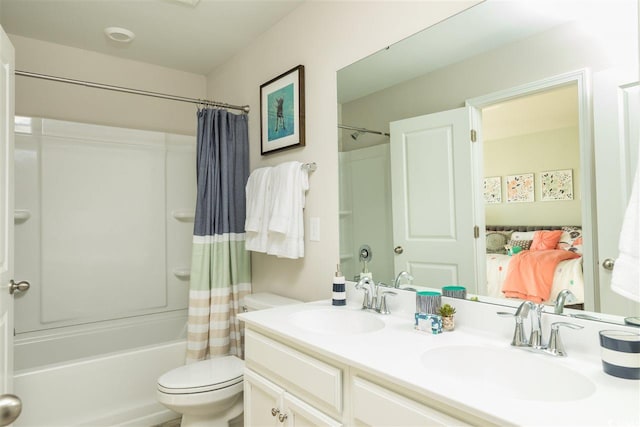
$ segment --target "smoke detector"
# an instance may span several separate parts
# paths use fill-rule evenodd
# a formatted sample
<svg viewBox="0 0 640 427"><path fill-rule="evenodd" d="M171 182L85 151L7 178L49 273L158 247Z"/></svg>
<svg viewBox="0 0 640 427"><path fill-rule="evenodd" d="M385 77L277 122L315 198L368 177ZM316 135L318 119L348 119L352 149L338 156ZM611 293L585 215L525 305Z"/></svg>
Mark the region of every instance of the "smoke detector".
<svg viewBox="0 0 640 427"><path fill-rule="evenodd" d="M104 31L107 37L112 40L117 42L124 43L129 43L135 38L135 34L131 31L127 29L119 27L107 27Z"/></svg>

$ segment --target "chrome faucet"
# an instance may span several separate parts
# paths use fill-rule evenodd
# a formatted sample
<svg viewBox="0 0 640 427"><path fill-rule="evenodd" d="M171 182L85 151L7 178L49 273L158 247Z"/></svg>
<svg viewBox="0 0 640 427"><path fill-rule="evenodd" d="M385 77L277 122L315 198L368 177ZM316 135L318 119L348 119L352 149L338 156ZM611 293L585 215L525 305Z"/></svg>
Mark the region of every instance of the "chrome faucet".
<svg viewBox="0 0 640 427"><path fill-rule="evenodd" d="M414 277L407 272L405 271L401 271L396 277L393 283L393 287L395 288L399 288L403 278L406 278L406 281L407 279L409 286L414 278Z"/></svg>
<svg viewBox="0 0 640 427"><path fill-rule="evenodd" d="M356 289L364 291L364 295L362 309L373 310L381 314L390 314L387 304L386 297L390 295L393 296L398 294L392 291L385 291L379 296L379 286L389 287L382 283L376 284L373 280L368 277L364 277L359 280L355 287Z"/></svg>
<svg viewBox="0 0 640 427"><path fill-rule="evenodd" d="M566 353L559 335L559 327L562 326L574 329L582 329L582 326L566 322L558 322L552 323L548 346L543 345L542 340L541 316L544 308L544 304L535 304L530 301L524 301L518 308L514 314L502 312L496 314L506 317L514 317L516 322L514 334L511 345L517 347L523 347L546 353L551 355L565 357ZM528 341L525 336L523 322L529 316L531 323L531 331Z"/></svg>
<svg viewBox="0 0 640 427"><path fill-rule="evenodd" d="M577 300L574 294L568 289L565 289L559 292L554 303L554 314L562 314L566 302L573 303Z"/></svg>

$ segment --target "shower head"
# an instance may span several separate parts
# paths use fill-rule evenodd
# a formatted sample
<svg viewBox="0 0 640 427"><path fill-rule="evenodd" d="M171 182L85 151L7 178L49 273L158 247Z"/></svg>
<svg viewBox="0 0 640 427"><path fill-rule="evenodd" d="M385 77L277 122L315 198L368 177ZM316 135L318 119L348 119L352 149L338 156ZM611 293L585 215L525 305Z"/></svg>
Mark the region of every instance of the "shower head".
<svg viewBox="0 0 640 427"><path fill-rule="evenodd" d="M343 129L355 131L349 135L355 141L362 135L367 133L386 136L389 137L390 135L389 133L381 132L368 129L338 124L338 128Z"/></svg>

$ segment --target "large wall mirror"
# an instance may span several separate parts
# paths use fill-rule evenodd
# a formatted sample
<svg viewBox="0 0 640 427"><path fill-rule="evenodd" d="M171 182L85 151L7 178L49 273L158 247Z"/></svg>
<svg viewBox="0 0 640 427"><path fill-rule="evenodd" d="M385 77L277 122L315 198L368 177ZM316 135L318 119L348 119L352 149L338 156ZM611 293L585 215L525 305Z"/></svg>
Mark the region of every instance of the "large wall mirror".
<svg viewBox="0 0 640 427"><path fill-rule="evenodd" d="M348 280L364 274L391 285L403 270L413 276L412 288L458 284L489 302L509 301L505 295L553 304L562 289L572 290L571 307L607 321L640 315L640 305L615 294L610 288L611 264L617 256L621 225L638 157L639 78L638 65L638 1L630 0L611 2L593 0L561 1L486 1L338 71L340 190L340 259ZM504 284L531 273L513 266L526 261L512 254L533 244L537 249L549 249L552 281L524 291Z"/></svg>

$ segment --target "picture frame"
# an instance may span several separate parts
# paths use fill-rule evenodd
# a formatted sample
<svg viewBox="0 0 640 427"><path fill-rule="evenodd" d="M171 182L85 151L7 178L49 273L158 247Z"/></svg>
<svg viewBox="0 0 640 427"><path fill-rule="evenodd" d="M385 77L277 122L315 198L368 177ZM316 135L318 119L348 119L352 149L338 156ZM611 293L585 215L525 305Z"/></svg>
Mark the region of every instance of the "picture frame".
<svg viewBox="0 0 640 427"><path fill-rule="evenodd" d="M557 170L540 172L541 198L542 201L561 201L572 200L574 199L572 169L565 169L563 170Z"/></svg>
<svg viewBox="0 0 640 427"><path fill-rule="evenodd" d="M261 154L265 155L289 149L305 146L305 103L304 80L304 65L299 65L265 83L260 86L261 146Z"/></svg>
<svg viewBox="0 0 640 427"><path fill-rule="evenodd" d="M484 178L483 186L484 192L484 200L486 204L498 204L502 203L502 181L500 175L495 177L488 177Z"/></svg>
<svg viewBox="0 0 640 427"><path fill-rule="evenodd" d="M510 175L506 177L506 181L507 203L519 203L534 202L534 173L527 173L525 174Z"/></svg>

